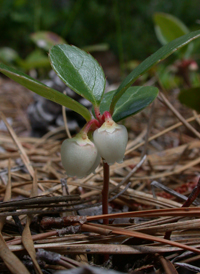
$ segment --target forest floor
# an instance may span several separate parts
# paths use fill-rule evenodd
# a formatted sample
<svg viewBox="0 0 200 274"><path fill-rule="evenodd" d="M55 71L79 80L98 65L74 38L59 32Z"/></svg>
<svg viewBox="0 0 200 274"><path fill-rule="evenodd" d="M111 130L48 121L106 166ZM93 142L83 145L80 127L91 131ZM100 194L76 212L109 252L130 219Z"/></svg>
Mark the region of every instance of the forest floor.
<svg viewBox="0 0 200 274"><path fill-rule="evenodd" d="M154 103L143 111L124 121L129 133L129 140L123 164L112 165L110 169L109 220L108 226L102 225L101 206L101 195L103 179L102 166L98 167L95 173L83 179L67 178L60 159L60 147L63 140L67 138L65 126L58 127L39 138L31 137L31 125L27 115L27 108L33 101L33 93L6 78L0 78L0 235L0 273L10 273L8 269L16 273L55 273L59 270L74 269L70 273L103 273L109 270L131 273L189 273L200 272L200 212L199 208L200 200L197 196L200 191L200 116L180 104L177 98L178 90L167 94L161 93ZM100 266L102 272L97 272Z"/></svg>

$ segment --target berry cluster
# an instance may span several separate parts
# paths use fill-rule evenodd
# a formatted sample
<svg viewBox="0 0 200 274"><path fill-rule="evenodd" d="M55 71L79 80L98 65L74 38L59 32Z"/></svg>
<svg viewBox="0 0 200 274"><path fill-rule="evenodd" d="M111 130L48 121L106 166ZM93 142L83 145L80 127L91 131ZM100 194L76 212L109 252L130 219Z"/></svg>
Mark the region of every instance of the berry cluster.
<svg viewBox="0 0 200 274"><path fill-rule="evenodd" d="M110 115L106 111L106 115L103 115L105 121L101 124L95 119L90 121L75 137L70 139L66 139L63 143L61 147L61 158L63 166L68 176L77 176L78 178L82 178L86 176L95 171L100 162L101 157L104 162L110 165L114 164L115 162L122 163L126 147L128 140L128 135L127 130L125 126L116 124L112 119ZM88 137L88 132L94 129L95 124L95 129L93 132L92 141Z"/></svg>

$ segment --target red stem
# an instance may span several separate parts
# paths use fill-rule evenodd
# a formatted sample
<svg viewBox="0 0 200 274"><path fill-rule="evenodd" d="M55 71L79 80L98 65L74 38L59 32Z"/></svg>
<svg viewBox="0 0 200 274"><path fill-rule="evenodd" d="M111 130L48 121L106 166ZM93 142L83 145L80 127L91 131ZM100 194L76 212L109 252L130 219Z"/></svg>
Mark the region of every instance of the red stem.
<svg viewBox="0 0 200 274"><path fill-rule="evenodd" d="M100 112L99 107L94 107L94 109L95 115L101 125L103 123L102 116Z"/></svg>
<svg viewBox="0 0 200 274"><path fill-rule="evenodd" d="M103 120L105 121L111 119L112 119L112 117L109 111L105 111L103 114Z"/></svg>
<svg viewBox="0 0 200 274"><path fill-rule="evenodd" d="M104 179L102 193L102 214L108 214L108 202L109 186L109 165L107 163L103 163ZM110 223L108 219L104 219L103 222L105 225Z"/></svg>
<svg viewBox="0 0 200 274"><path fill-rule="evenodd" d="M99 107L94 107L95 115L101 125L107 120L112 119L112 116L110 112L109 111L105 111L102 116L99 109Z"/></svg>
<svg viewBox="0 0 200 274"><path fill-rule="evenodd" d="M101 126L99 122L100 121L95 120L97 119L93 119L91 120L83 127L82 132L86 133L87 134L90 130L94 130L100 127Z"/></svg>

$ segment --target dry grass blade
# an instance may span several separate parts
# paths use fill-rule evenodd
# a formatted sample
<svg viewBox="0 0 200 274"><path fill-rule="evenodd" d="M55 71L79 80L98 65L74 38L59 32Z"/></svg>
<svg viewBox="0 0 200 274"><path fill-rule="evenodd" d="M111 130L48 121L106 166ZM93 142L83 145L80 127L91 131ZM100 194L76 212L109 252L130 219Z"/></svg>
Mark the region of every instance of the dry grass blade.
<svg viewBox="0 0 200 274"><path fill-rule="evenodd" d="M158 133L150 137L149 137L147 141L149 142L156 139L157 138L181 126L183 124L180 122L174 125L169 127ZM139 148L145 144L145 141L143 141L138 144L137 144L133 147L127 150L126 151L125 155L126 155ZM195 120L195 117L191 117L188 119L186 119L187 122L191 122ZM200 115L198 115L198 118L200 118Z"/></svg>
<svg viewBox="0 0 200 274"><path fill-rule="evenodd" d="M140 161L131 171L118 185L110 190L109 189L109 193L111 193L115 191L121 186L124 184L128 183L128 181L131 177L142 165L146 159L146 155L144 155Z"/></svg>
<svg viewBox="0 0 200 274"><path fill-rule="evenodd" d="M189 208L181 208L161 209L156 209L150 210L136 211L119 213L115 213L102 215L90 216L87 217L87 221L92 221L101 219L105 219L124 218L143 217L149 217L174 216L182 216L186 217L191 216L200 216L200 208L196 207L191 207Z"/></svg>
<svg viewBox="0 0 200 274"><path fill-rule="evenodd" d="M166 274L178 274L178 273L175 268L173 264L168 260L162 256L161 255L159 256L158 257L161 263Z"/></svg>
<svg viewBox="0 0 200 274"><path fill-rule="evenodd" d="M20 155L20 156L26 167L33 179L34 175L34 171L32 166L26 153L19 140L18 139L18 138L14 131L7 121L6 118L2 112L0 112L1 117L5 124L9 132L13 139L13 140L18 148Z"/></svg>
<svg viewBox="0 0 200 274"><path fill-rule="evenodd" d="M148 180L146 179L152 180L161 178L171 176L175 174L178 174L190 168L191 167L192 167L199 164L200 162L200 157L197 157L199 158L193 160L186 164L181 167L177 168L172 171L167 172L157 173L158 174L148 176L140 177L141 180ZM139 178L135 177L135 180Z"/></svg>
<svg viewBox="0 0 200 274"><path fill-rule="evenodd" d="M0 220L0 256L8 268L11 272L12 273L19 274L23 273L27 274L29 273L28 271L22 263L16 256L16 255L11 252L3 238L2 235L1 231L4 225L6 219L5 217L1 217ZM5 194L4 198L4 202L5 202L11 199L11 175L10 171L11 167L11 162L9 158L8 173L8 180Z"/></svg>
<svg viewBox="0 0 200 274"><path fill-rule="evenodd" d="M30 273L18 258L10 250L4 240L1 233L0 234L0 256L8 268L11 272L11 273L16 274L30 274Z"/></svg>
<svg viewBox="0 0 200 274"><path fill-rule="evenodd" d="M180 230L180 231L185 230L194 229L198 229L200 226L200 219L194 219L191 223L191 220L187 221L184 221L172 223L166 223L161 225L161 224L152 226L150 225L147 227L142 227L142 225L140 229L138 226L137 230L151 234L153 234L159 231L159 233L171 231L175 231Z"/></svg>
<svg viewBox="0 0 200 274"><path fill-rule="evenodd" d="M25 248L30 256L33 262L34 266L34 268L37 274L42 274L42 272L36 258L36 252L34 246L34 245L31 234L30 227L32 217L29 215L28 214L26 224L22 234L22 243ZM32 190L32 195L30 196L37 196L38 192L37 187L37 175L35 170L34 176Z"/></svg>
<svg viewBox="0 0 200 274"><path fill-rule="evenodd" d="M105 235L107 236L111 234L112 232L112 230L99 227L94 227L89 225L91 224L85 224L81 225L81 230L84 231L88 231L100 234L101 235Z"/></svg>
<svg viewBox="0 0 200 274"><path fill-rule="evenodd" d="M8 167L8 179L7 183L6 190L4 197L4 202L6 202L10 200L11 198L11 193L12 195L11 190L12 189L11 182L11 161L9 158ZM2 230L6 219L6 217L0 217L0 234Z"/></svg>
<svg viewBox="0 0 200 274"><path fill-rule="evenodd" d="M194 116L199 125L200 125L200 119L196 111L194 109L193 114Z"/></svg>
<svg viewBox="0 0 200 274"><path fill-rule="evenodd" d="M39 204L39 205L43 205L52 203L56 203L64 201L75 201L80 200L80 196L78 195L69 195L69 196L62 197L64 196L56 197L55 196L53 197L41 196L33 197L26 199L15 201L4 202L0 204L0 208L12 207L16 207L18 208L23 207L27 205L31 205L35 206Z"/></svg>
<svg viewBox="0 0 200 274"><path fill-rule="evenodd" d="M193 132L193 134L200 139L200 133L186 121L182 115L177 111L169 101L164 95L164 94L160 92L160 94L159 94L162 100L167 106L182 123L192 132Z"/></svg>
<svg viewBox="0 0 200 274"><path fill-rule="evenodd" d="M179 262L175 263L175 265L179 266L193 272L198 274L199 272L200 274L200 268L186 263L177 263Z"/></svg>
<svg viewBox="0 0 200 274"><path fill-rule="evenodd" d="M107 229L111 229L113 234L131 236L129 237L134 237L147 240L158 242L164 244L170 245L171 246L178 247L182 249L191 251L195 253L200 254L200 250L199 250L196 248L182 244L177 242L171 241L161 238L134 231L130 231L120 228L116 228L108 226L96 224L89 224L92 226L101 227Z"/></svg>
<svg viewBox="0 0 200 274"><path fill-rule="evenodd" d="M91 216L87 217L87 220L90 221L101 219L125 218L142 217L151 217L170 216L195 217L199 217L200 215L200 209L191 207L189 208L175 208L155 210L134 211L134 212L115 213L102 215ZM60 213L66 211L72 211L72 209L56 209L54 210L50 210L46 211L40 210L26 210L14 212L10 212L0 213L0 216L8 216L12 215L14 216L18 215L22 215L26 213L29 214L37 214L35 213L43 214L47 213L51 214ZM92 206L90 205L90 207L94 207Z"/></svg>
<svg viewBox="0 0 200 274"><path fill-rule="evenodd" d="M69 227L63 228L59 230L55 230L44 233L42 233L34 235L31 236L33 241L41 240L47 238L54 237L54 241L55 239L54 235L55 236L59 236L59 238L63 235L68 233L72 233L73 232L74 234L78 232L79 232L80 228L79 226L71 226ZM21 237L17 237L17 239L14 239L6 242L10 245L16 245L21 244Z"/></svg>
<svg viewBox="0 0 200 274"><path fill-rule="evenodd" d="M92 254L147 254L152 253L152 254L156 253L175 252L180 251L183 249L182 248L171 246L159 245L161 246L155 245L132 245L112 244L106 243L108 244L98 243L89 244L81 243L74 244L58 243L45 243L43 244L36 244L34 245L36 249L43 249L52 251L64 254L79 254L83 253ZM25 248L21 245L10 245L9 248L14 252L21 251ZM195 247L200 248L200 244Z"/></svg>
<svg viewBox="0 0 200 274"><path fill-rule="evenodd" d="M157 199L154 198L152 194L147 193L140 191L135 190L130 188L128 188L127 191L131 198L138 202L142 204L148 205L152 205L157 206L157 205L163 208L170 207L168 208L173 208L181 206L181 204L175 201L161 197L157 197ZM111 180L110 183L117 185L117 183ZM124 186L119 187L122 189L124 189Z"/></svg>
<svg viewBox="0 0 200 274"><path fill-rule="evenodd" d="M36 273L42 274L42 272L36 258L36 254L33 242L31 235L30 228L29 228L31 221L31 217L29 216L27 216L27 219L25 227L23 231L22 238L22 243L25 248L30 256L33 262Z"/></svg>
<svg viewBox="0 0 200 274"><path fill-rule="evenodd" d="M147 126L147 131L146 133L144 146L142 151L141 158L143 158L146 153L148 145L148 141L152 125L153 125L154 113L155 111L154 110L155 102L153 102L151 106L151 110L149 116L149 118Z"/></svg>

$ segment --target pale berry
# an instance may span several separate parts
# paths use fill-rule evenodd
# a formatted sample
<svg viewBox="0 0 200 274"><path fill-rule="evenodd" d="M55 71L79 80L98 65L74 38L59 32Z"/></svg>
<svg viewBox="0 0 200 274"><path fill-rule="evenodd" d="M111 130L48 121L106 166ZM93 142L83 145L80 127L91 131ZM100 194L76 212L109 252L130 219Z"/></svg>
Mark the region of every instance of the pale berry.
<svg viewBox="0 0 200 274"><path fill-rule="evenodd" d="M128 140L128 134L127 130L125 126L116 124L111 118L105 121L101 127L95 130L93 136L94 142L97 148L100 155L104 160L107 164L111 165L115 163L115 162L119 163L123 162L125 151Z"/></svg>
<svg viewBox="0 0 200 274"><path fill-rule="evenodd" d="M92 172L94 172L96 168L100 162L100 157L98 153L97 149L93 142L90 141L86 134L84 135L79 135L79 134L75 137L70 139L66 139L62 144L61 149L61 158L62 164L68 176L77 176L78 178L82 178L88 175Z"/></svg>

